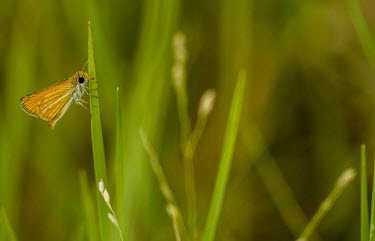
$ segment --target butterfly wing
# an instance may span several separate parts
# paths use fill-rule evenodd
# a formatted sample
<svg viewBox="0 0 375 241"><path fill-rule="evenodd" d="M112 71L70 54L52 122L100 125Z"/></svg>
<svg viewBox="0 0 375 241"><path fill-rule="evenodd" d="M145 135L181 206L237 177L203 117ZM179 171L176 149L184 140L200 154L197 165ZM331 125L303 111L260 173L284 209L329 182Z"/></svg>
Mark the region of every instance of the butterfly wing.
<svg viewBox="0 0 375 241"><path fill-rule="evenodd" d="M39 117L45 120L50 121L50 125L53 130L55 124L62 116L66 111L70 105L72 101L72 95L76 87L76 82L72 79L67 79L49 87L26 96L21 99L21 107L29 114L36 117Z"/></svg>
<svg viewBox="0 0 375 241"><path fill-rule="evenodd" d="M65 113L69 107L73 100L73 98L71 95L68 97L64 97L64 99L53 107L49 113L48 111L50 117L52 117L52 118L49 124L53 130L56 123Z"/></svg>

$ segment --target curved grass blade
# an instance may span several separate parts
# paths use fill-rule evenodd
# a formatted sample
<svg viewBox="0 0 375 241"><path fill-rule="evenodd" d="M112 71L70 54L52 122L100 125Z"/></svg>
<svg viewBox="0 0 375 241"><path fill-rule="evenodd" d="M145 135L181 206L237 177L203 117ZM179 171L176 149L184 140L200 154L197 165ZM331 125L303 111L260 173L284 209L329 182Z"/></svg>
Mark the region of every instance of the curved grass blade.
<svg viewBox="0 0 375 241"><path fill-rule="evenodd" d="M92 143L94 163L95 174L96 184L102 179L106 184L107 182L106 167L102 132L100 114L99 104L98 89L95 66L94 57L93 42L91 28L91 24L89 20L88 27L88 62L89 60L88 68L89 76L93 78L90 82L90 101L91 123L91 129ZM102 241L110 240L110 224L107 217L107 207L106 205L100 196L101 195L97 192L98 209L100 232Z"/></svg>
<svg viewBox="0 0 375 241"><path fill-rule="evenodd" d="M212 200L210 206L208 217L207 217L205 229L203 235L202 241L212 241L214 238L218 221L222 206L223 202L228 178L237 135L238 128L240 117L242 103L244 94L246 77L246 72L242 70L239 74L233 98L230 111L229 118L226 129L225 136L219 169L216 181Z"/></svg>

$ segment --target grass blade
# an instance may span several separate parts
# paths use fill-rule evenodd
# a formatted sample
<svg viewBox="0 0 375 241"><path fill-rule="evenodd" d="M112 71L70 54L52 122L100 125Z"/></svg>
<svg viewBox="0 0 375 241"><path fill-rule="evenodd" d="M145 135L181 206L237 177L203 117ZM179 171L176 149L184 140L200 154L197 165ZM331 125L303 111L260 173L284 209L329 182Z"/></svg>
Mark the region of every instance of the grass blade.
<svg viewBox="0 0 375 241"><path fill-rule="evenodd" d="M297 240L298 241L304 241L308 240L321 221L331 209L335 202L352 180L355 178L356 172L353 168L348 168L350 169L345 170L338 179L334 188L328 196L321 204L318 210L313 217L300 236Z"/></svg>
<svg viewBox="0 0 375 241"><path fill-rule="evenodd" d="M117 96L116 111L116 161L115 159L116 167L116 191L117 201L116 205L118 210L124 210L125 207L124 202L125 197L124 190L124 160L123 149L122 132L121 109L121 105L119 87L117 87L116 98ZM124 211L118 212L118 217L120 225L125 223L124 220ZM120 228L124 230L124 225Z"/></svg>
<svg viewBox="0 0 375 241"><path fill-rule="evenodd" d="M209 212L207 219L202 241L211 241L214 239L216 228L221 210L224 198L232 157L235 145L240 117L242 103L244 94L246 77L246 72L242 71L239 74L230 110L229 119L227 124L221 159L212 199Z"/></svg>
<svg viewBox="0 0 375 241"><path fill-rule="evenodd" d="M365 53L369 59L373 67L375 67L375 41L373 35L370 30L369 26L366 21L365 17L362 11L358 0L347 0L347 4L350 15L356 31Z"/></svg>
<svg viewBox="0 0 375 241"><path fill-rule="evenodd" d="M0 222L1 226L3 226L5 232L9 239L6 239L12 241L17 241L17 239L13 230L10 224L8 217L4 208L1 209L0 218Z"/></svg>
<svg viewBox="0 0 375 241"><path fill-rule="evenodd" d="M108 183L107 180L105 158L101 124L99 104L98 89L95 66L94 57L93 42L91 28L91 24L89 20L88 29L88 57L89 65L88 63L89 76L93 78L90 82L90 100L91 122L91 129L92 143L94 163L95 174L96 184L102 179L106 183ZM99 222L101 238L104 241L109 239L110 226L107 217L107 209L106 205L100 197L99 193L97 191L98 208Z"/></svg>
<svg viewBox="0 0 375 241"><path fill-rule="evenodd" d="M368 203L367 182L367 177L366 156L366 146L362 144L361 149L361 241L365 241L369 240L369 227L368 208Z"/></svg>
<svg viewBox="0 0 375 241"><path fill-rule="evenodd" d="M85 224L85 230L87 238L88 241L98 241L99 234L98 231L97 226L98 228L97 218L94 205L92 198L90 194L90 190L88 182L86 173L85 172L81 172L79 178L80 176L80 181L82 200L82 205Z"/></svg>
<svg viewBox="0 0 375 241"><path fill-rule="evenodd" d="M370 226L368 226L368 222L366 227L370 227L369 238L370 241L375 241L374 229L375 217L375 175L374 177L375 170L375 166L374 164L373 181L372 191L371 204L371 211ZM364 161L366 164L365 152L364 150ZM365 187L367 188L367 186ZM367 189L365 190L367 191ZM365 197L367 198L367 196ZM365 200L367 201L367 199ZM367 179L366 180L367 182ZM362 193L362 190L361 191ZM362 200L361 201L362 203ZM361 227L362 229L362 226Z"/></svg>

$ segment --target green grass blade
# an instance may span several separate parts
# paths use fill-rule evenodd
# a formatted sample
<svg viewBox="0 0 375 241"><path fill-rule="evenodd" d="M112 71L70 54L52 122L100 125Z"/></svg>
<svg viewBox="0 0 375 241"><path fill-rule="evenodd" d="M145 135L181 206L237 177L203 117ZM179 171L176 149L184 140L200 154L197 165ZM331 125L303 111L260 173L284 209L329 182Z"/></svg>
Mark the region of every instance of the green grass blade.
<svg viewBox="0 0 375 241"><path fill-rule="evenodd" d="M108 183L107 180L105 158L101 124L99 104L99 100L98 89L95 66L94 57L93 42L91 28L91 24L89 21L88 28L88 57L89 65L88 63L89 76L93 78L90 82L90 100L91 122L91 130L94 164L96 184L101 179L106 183ZM110 224L107 215L108 210L106 205L100 196L98 191L97 193L98 207L99 222L101 238L104 241L109 240Z"/></svg>
<svg viewBox="0 0 375 241"><path fill-rule="evenodd" d="M375 170L375 166L374 164L373 181L372 191L371 204L371 213L370 222L370 226L368 226L368 222L366 227L370 227L369 238L370 241L375 241L374 229L375 217L375 174L374 176ZM364 162L366 163L365 153L365 149L364 152ZM366 197L367 198L367 194ZM367 201L367 199L365 200ZM361 227L362 229L362 226Z"/></svg>
<svg viewBox="0 0 375 241"><path fill-rule="evenodd" d="M214 238L218 221L222 206L231 164L233 152L234 150L237 134L240 117L242 103L244 94L246 78L246 72L242 71L239 74L230 110L229 119L227 124L221 159L212 199L204 231L202 241L212 241Z"/></svg>
<svg viewBox="0 0 375 241"><path fill-rule="evenodd" d="M320 205L320 206L315 214L300 236L297 240L298 241L304 241L309 240L310 237L324 217L325 217L328 212L345 189L355 177L356 173L356 172L353 168L349 168L342 173L338 179L335 186L331 192L327 197Z"/></svg>
<svg viewBox="0 0 375 241"><path fill-rule="evenodd" d="M8 236L8 238L7 240L13 241L17 241L16 235L15 234L12 228L5 210L4 208L1 209L0 218L0 223L4 230L6 235Z"/></svg>
<svg viewBox="0 0 375 241"><path fill-rule="evenodd" d="M365 241L369 240L369 227L368 208L368 203L367 182L367 177L366 156L366 146L362 144L361 149L361 241Z"/></svg>
<svg viewBox="0 0 375 241"><path fill-rule="evenodd" d="M116 95L117 99L116 118L116 162L115 160L116 166L116 184L117 210L124 210L125 207L124 202L125 197L124 196L124 162L123 149L122 132L121 109L121 105L119 87L117 87ZM124 225L124 212L120 211L118 214L119 225ZM121 226L121 229L124 230L124 226Z"/></svg>
<svg viewBox="0 0 375 241"><path fill-rule="evenodd" d="M82 199L82 206L85 224L85 229L88 241L98 241L98 240L99 235L97 226L98 228L97 218L94 205L90 191L89 185L87 180L87 176L85 172L81 172L80 175L80 183Z"/></svg>
<svg viewBox="0 0 375 241"><path fill-rule="evenodd" d="M361 9L359 2L359 0L347 0L347 4L350 15L356 31L365 53L369 59L374 68L375 66L375 41L373 35L370 30L369 26L366 21L365 17Z"/></svg>

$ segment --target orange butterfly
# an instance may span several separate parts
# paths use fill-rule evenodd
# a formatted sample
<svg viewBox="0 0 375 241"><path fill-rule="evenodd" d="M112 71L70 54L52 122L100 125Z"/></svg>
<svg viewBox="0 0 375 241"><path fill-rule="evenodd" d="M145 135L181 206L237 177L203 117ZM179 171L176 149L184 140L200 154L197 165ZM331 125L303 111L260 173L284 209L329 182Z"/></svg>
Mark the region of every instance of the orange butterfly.
<svg viewBox="0 0 375 241"><path fill-rule="evenodd" d="M82 103L86 101L82 100L83 93L88 93L86 85L89 79L91 79L86 72L81 71L77 71L73 76L67 79L55 84L51 86L21 98L21 106L25 112L33 116L42 118L44 120L50 121L49 124L52 130L53 130L56 123L65 113L69 107L73 100L78 104L79 104L86 108Z"/></svg>

